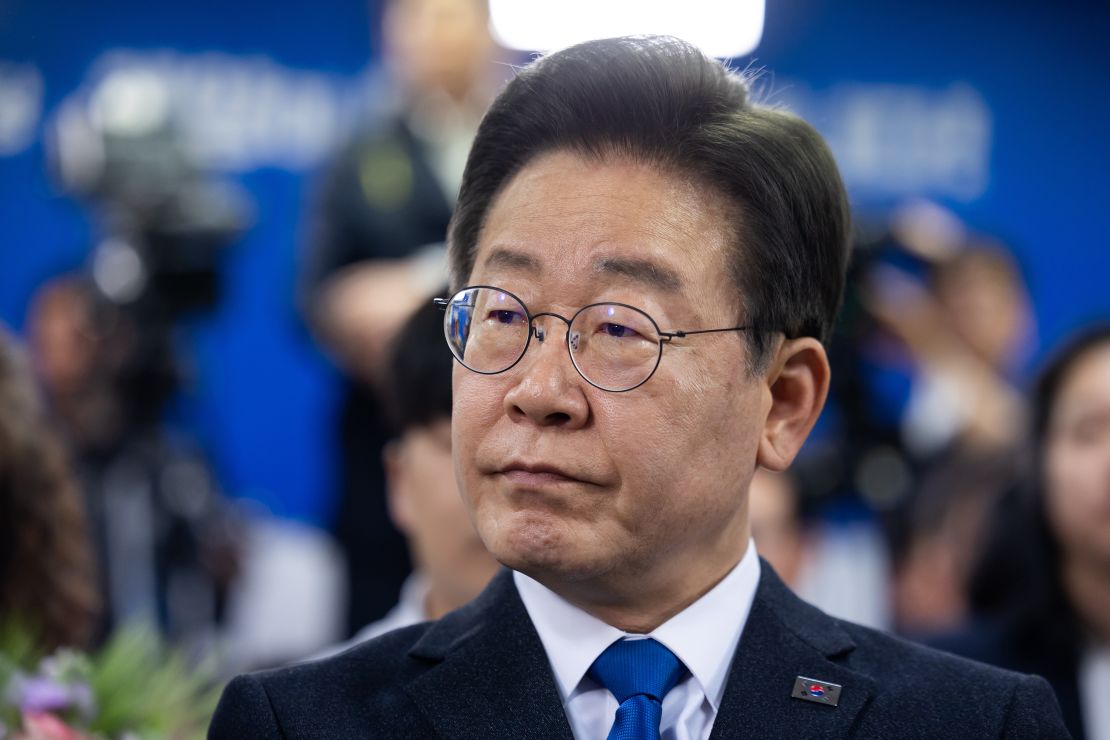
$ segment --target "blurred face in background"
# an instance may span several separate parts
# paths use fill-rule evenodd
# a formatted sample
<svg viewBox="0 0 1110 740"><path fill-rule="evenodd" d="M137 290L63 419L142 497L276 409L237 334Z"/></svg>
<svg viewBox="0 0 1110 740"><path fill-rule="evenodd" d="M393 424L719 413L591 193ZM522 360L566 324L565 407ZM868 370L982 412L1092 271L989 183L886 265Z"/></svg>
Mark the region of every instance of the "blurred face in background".
<svg viewBox="0 0 1110 740"><path fill-rule="evenodd" d="M937 285L937 295L949 323L970 348L994 368L1009 369L1018 359L1031 329L1031 319L1025 286L1017 267L1006 253L992 249L982 249L965 254L946 270Z"/></svg>
<svg viewBox="0 0 1110 740"><path fill-rule="evenodd" d="M71 281L59 280L48 284L36 295L30 315L29 335L38 376L51 396L62 396L76 392L86 385L92 372L97 350L87 297L78 285Z"/></svg>
<svg viewBox="0 0 1110 740"><path fill-rule="evenodd" d="M795 586L801 569L804 552L804 534L798 508L798 496L797 485L788 473L777 473L762 468L756 471L749 489L749 515L752 537L761 556L765 558L788 585Z"/></svg>
<svg viewBox="0 0 1110 740"><path fill-rule="evenodd" d="M1104 343L1087 351L1074 364L1063 381L1054 404L1046 442L1045 479L1048 516L1061 548L1064 563L1092 565L1110 576L1110 343Z"/></svg>
<svg viewBox="0 0 1110 740"><path fill-rule="evenodd" d="M462 502L455 479L451 453L451 425L448 417L429 425L412 428L386 448L385 457L391 516L396 526L406 535L414 561L428 580L431 592L427 606L428 616L434 618L469 601L484 588L499 566L487 552L472 525Z"/></svg>
<svg viewBox="0 0 1110 740"><path fill-rule="evenodd" d="M461 101L484 75L495 48L488 27L488 6L484 0L395 0L387 4L383 20L383 41L395 75L417 94L440 90Z"/></svg>

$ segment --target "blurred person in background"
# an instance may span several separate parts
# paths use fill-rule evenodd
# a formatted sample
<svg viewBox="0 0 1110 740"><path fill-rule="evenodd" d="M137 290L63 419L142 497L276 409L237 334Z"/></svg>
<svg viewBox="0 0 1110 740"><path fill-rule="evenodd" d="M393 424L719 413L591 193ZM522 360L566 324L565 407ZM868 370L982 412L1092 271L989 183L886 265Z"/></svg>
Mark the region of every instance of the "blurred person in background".
<svg viewBox="0 0 1110 740"><path fill-rule="evenodd" d="M988 541L972 576L970 601L976 618L966 630L932 640L933 645L988 663L1044 676L1055 689L1067 726L1076 738L1110 738L1110 706L1105 699L1105 687L1110 684L1110 323L1088 329L1064 345L1046 366L1034 392L1031 411L1030 478L997 502Z"/></svg>
<svg viewBox="0 0 1110 740"><path fill-rule="evenodd" d="M786 584L797 592L806 557L806 533L801 517L798 484L788 472L774 472L760 467L753 476L749 491L749 514L752 538L761 556L767 560Z"/></svg>
<svg viewBox="0 0 1110 740"><path fill-rule="evenodd" d="M392 522L406 537L415 568L402 588L400 601L384 618L362 628L350 642L323 655L329 655L389 631L423 621L438 619L477 596L500 567L486 550L471 523L458 490L451 454L451 376L453 361L449 353L444 352L442 335L443 313L428 298L398 331L385 378L386 406L395 436L383 450L389 511Z"/></svg>
<svg viewBox="0 0 1110 740"><path fill-rule="evenodd" d="M899 208L875 236L863 233L853 256L843 319L829 351L834 371L829 411L797 469L807 501L820 501L827 531L860 538L870 529L885 540L881 548L891 584L886 602L888 626L912 635L954 629L967 617L966 583L989 505L1014 480L1017 451L1026 411L1019 385L1035 332L1027 290L1020 270L1009 250L994 238L973 234L953 214L929 202L911 202ZM862 517L868 526L850 524Z"/></svg>
<svg viewBox="0 0 1110 740"><path fill-rule="evenodd" d="M4 326L0 326L0 623L15 622L36 637L44 654L64 646L81 649L91 647L100 607L95 556L90 541L83 502L62 445L51 430L27 361Z"/></svg>
<svg viewBox="0 0 1110 740"><path fill-rule="evenodd" d="M164 424L165 405L175 389L179 367L148 323L151 315L115 304L100 293L91 278L68 275L46 283L36 294L29 314L28 331L32 360L52 416L56 418L74 464L99 564L99 590L103 607L97 633L102 638L122 623L135 619L152 622L170 639L207 642L221 619L226 593L237 572L236 532L208 463L192 444Z"/></svg>
<svg viewBox="0 0 1110 740"><path fill-rule="evenodd" d="M981 550L990 511L997 500L1016 480L1015 459L1011 453L990 455L965 453L952 455L925 469L908 498L888 519L892 579L890 596L894 623L903 635L921 637L963 626L968 616L968 586L974 564Z"/></svg>
<svg viewBox="0 0 1110 740"><path fill-rule="evenodd" d="M336 535L348 559L348 632L382 616L396 602L398 590L410 567L403 538L391 525L386 510L381 452L389 436L378 394L389 345L399 326L424 297L446 279L443 243L471 139L498 85L493 63L496 48L488 30L489 12L486 0L389 0L384 3L381 27L384 63L391 80L369 122L337 156L324 178L305 266L302 301L313 332L350 378L340 424L341 486Z"/></svg>
<svg viewBox="0 0 1110 740"><path fill-rule="evenodd" d="M910 395L900 423L900 437L916 471L908 494L892 508L889 518L893 581L892 602L895 624L904 635L953 630L967 619L967 583L991 503L1013 482L1026 409L1018 387L1019 372L1030 345L1032 321L1026 285L1010 252L998 242L942 227L944 214L920 205L902 212L894 221L894 236L928 266L925 280L918 280L896 267L885 264L873 273L868 298L873 315L907 348L914 367Z"/></svg>
<svg viewBox="0 0 1110 740"><path fill-rule="evenodd" d="M913 387L900 427L905 444L915 457L923 459L952 450L973 453L1011 450L1019 444L1024 415L1024 402L1015 382L1032 342L1033 321L1025 282L1009 249L992 239L968 235L944 220L955 218L934 206L915 204L898 213L893 222L893 236L907 253L921 261L927 272L922 281L895 264L880 264L867 278L864 297L873 316L902 342L914 364Z"/></svg>
<svg viewBox="0 0 1110 740"><path fill-rule="evenodd" d="M97 631L103 636L131 620L149 622L171 640L198 646L211 640L223 617L223 599L237 569L237 537L209 461L184 424L171 422L172 410L190 378L186 326L222 302L222 257L251 224L251 206L244 193L206 165L184 138L171 89L152 71L108 69L74 94L48 128L47 145L49 172L60 189L87 209L92 228L85 266L77 273L59 276L39 286L26 317L29 346L49 411L58 424L78 478L99 563L102 619Z"/></svg>
<svg viewBox="0 0 1110 740"><path fill-rule="evenodd" d="M792 471L774 472L761 468L754 474L749 491L749 514L753 540L761 556L769 562L787 585L806 601L839 618L882 629L889 629L889 570L878 537L865 535L858 529L842 529L822 520L814 509L817 502L803 499L802 485Z"/></svg>

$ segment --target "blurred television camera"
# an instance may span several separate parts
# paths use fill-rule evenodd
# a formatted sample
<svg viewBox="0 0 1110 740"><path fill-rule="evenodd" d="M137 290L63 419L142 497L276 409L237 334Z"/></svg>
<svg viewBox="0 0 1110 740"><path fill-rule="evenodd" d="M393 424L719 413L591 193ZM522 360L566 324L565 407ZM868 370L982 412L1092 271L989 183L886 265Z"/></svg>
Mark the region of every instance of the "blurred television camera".
<svg viewBox="0 0 1110 740"><path fill-rule="evenodd" d="M181 389L189 364L181 329L184 319L215 309L222 299L221 264L227 250L247 230L252 218L250 202L240 187L211 175L193 155L179 126L170 89L150 70L124 68L110 71L63 103L51 129L48 143L49 167L63 191L88 205L93 221L94 245L85 271L51 281L37 294L28 323L31 345L47 397L71 444L98 545L106 606L102 635L120 623L137 618L153 622L172 638L189 641L208 639L222 615L224 596L238 569L237 531L202 446L188 434L165 423L167 404Z"/></svg>

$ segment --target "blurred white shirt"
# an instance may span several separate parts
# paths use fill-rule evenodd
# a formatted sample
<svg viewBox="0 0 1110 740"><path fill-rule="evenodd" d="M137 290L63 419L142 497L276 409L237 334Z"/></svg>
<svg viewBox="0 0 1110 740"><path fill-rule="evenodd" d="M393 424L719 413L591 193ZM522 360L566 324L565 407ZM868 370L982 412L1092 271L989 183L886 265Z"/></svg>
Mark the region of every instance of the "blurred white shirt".
<svg viewBox="0 0 1110 740"><path fill-rule="evenodd" d="M1084 731L1089 738L1110 738L1110 704L1106 700L1106 688L1110 683L1110 644L1094 644L1085 651L1081 659L1079 674L1080 703L1084 726Z"/></svg>
<svg viewBox="0 0 1110 740"><path fill-rule="evenodd" d="M310 660L318 660L336 655L361 643L388 632L428 620L425 608L429 587L426 581L419 571L415 571L406 578L401 591L399 601L383 618L364 627L349 640L340 644L331 646L313 655Z"/></svg>

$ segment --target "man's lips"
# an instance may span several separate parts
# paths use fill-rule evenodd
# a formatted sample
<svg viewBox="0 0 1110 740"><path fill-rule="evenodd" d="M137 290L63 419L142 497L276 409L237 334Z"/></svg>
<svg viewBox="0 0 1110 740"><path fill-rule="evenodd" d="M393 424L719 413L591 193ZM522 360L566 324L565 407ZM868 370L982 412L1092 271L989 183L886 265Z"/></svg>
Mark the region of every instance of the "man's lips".
<svg viewBox="0 0 1110 740"><path fill-rule="evenodd" d="M528 462L513 462L504 466L498 472L511 482L520 485L549 485L563 483L588 483L589 481L579 475L558 466L544 463Z"/></svg>

